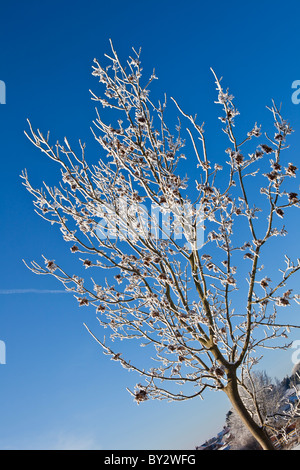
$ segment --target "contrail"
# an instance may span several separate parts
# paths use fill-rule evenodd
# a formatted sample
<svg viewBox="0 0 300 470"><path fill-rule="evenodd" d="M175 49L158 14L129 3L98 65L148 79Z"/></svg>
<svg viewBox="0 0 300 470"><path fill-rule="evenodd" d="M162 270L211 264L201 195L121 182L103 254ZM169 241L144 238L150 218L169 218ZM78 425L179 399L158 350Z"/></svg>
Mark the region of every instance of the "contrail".
<svg viewBox="0 0 300 470"><path fill-rule="evenodd" d="M63 290L35 289L0 289L0 295L4 295L21 294L33 293L38 294L54 294L71 293L71 292Z"/></svg>

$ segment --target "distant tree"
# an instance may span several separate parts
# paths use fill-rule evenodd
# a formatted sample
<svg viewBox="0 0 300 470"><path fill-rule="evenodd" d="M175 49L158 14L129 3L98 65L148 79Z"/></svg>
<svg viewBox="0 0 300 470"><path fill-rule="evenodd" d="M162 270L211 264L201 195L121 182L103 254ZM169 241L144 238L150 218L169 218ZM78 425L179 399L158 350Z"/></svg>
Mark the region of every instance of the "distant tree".
<svg viewBox="0 0 300 470"><path fill-rule="evenodd" d="M245 425L236 412L232 412L230 416L229 424L230 434L230 450L261 450L261 447L258 442L254 437L249 430Z"/></svg>
<svg viewBox="0 0 300 470"><path fill-rule="evenodd" d="M85 146L82 142L77 153L67 139L52 146L49 137L30 126L28 137L37 148L61 167L62 178L59 187L33 189L25 169L22 175L24 184L33 197L36 210L46 220L59 226L65 241L71 243L70 252L78 257L82 267L95 272L92 278L70 274L54 260L44 256L44 265L33 262L28 266L34 273L53 276L76 296L79 306L92 306L96 308L100 325L112 331L107 341L99 339L89 330L106 354L126 368L137 372L145 379L132 393L138 404L148 399L185 400L201 396L206 389L225 392L240 418L264 450L274 449L260 411L253 417L240 394L258 359L256 351L265 347L289 347L281 341L295 325L277 320L278 309L287 308L293 300L300 301L285 284L300 268L300 261L284 257L279 279L275 269L275 260L270 272L264 272L263 257L265 246L272 244L274 237L286 235L286 228L277 225L286 216L286 212L300 207L298 195L292 185L297 169L293 163L282 163L282 152L287 148L286 140L292 130L273 101L270 109L275 127L274 136L263 135L257 123L244 137L237 137L234 121L239 113L228 90L224 90L216 74L217 103L222 109L221 122L229 143L221 163L210 160L203 124L198 124L196 118L183 111L177 101L173 100L181 116L189 126L184 132L179 119L174 133L166 121L166 101L155 104L150 98L150 86L156 77L154 72L148 81L143 81L139 50L123 66L113 46L109 66L103 68L95 59L93 73L104 87L104 95L92 94L92 99L112 113L107 124L98 110L92 131L105 156L95 165L87 163ZM116 345L122 339L131 339L149 348L149 358L154 355L154 361L142 367L125 358ZM103 281L103 270L108 270L113 274ZM258 146L253 141L258 138L262 139Z"/></svg>
<svg viewBox="0 0 300 470"><path fill-rule="evenodd" d="M288 376L287 376L282 379L281 384L284 390L286 390L290 388L291 378Z"/></svg>
<svg viewBox="0 0 300 470"><path fill-rule="evenodd" d="M282 382L274 381L264 372L257 371L247 378L245 377L243 381L243 386L240 390L241 397L248 411L256 422L263 422L271 434L276 435L287 427L292 416L289 412L285 413L282 412L283 402L286 389ZM228 415L227 422L232 437L231 446L234 449L253 450L261 448L249 430L240 419L238 413L233 408Z"/></svg>

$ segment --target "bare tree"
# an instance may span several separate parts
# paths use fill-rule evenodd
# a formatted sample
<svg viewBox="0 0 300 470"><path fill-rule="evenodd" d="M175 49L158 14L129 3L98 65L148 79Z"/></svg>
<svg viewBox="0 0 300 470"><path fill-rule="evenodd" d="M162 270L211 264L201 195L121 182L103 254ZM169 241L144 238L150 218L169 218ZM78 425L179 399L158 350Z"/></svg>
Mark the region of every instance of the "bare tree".
<svg viewBox="0 0 300 470"><path fill-rule="evenodd" d="M273 381L265 372L255 371L250 375L243 377L242 384L239 391L241 398L247 409L255 421L266 427L273 436L283 433L290 423L296 416L293 409L285 399L286 388L278 381ZM227 425L229 426L232 438L231 445L234 449L259 449L255 440L249 430L240 419L237 412L234 408L228 415Z"/></svg>
<svg viewBox="0 0 300 470"><path fill-rule="evenodd" d="M261 450L261 448L257 441L253 436L249 430L244 424L241 420L238 414L233 410L228 419L228 421L230 432L230 450Z"/></svg>
<svg viewBox="0 0 300 470"><path fill-rule="evenodd" d="M27 136L39 150L61 166L62 180L58 187L51 188L45 183L42 189L32 188L26 170L22 173L23 183L33 197L36 210L42 218L60 227L63 237L84 268L95 271L92 278L70 274L54 260L44 259L44 265L33 262L28 266L34 273L53 276L75 295L80 306L92 305L96 308L100 325L111 330L108 341L100 340L88 329L106 353L126 368L138 372L145 380L131 392L138 403L151 399L185 400L201 396L205 390L217 390L225 392L239 416L263 449L273 449L264 424L252 416L239 394L245 379L258 361L256 350L266 347L289 347L281 341L295 325L283 324L277 321L277 311L300 299L285 284L300 268L300 261L284 257L280 278L272 266L273 282L265 271L261 260L265 245L272 242L274 236L286 235L286 229L276 227L289 209L300 208L298 195L290 186L297 169L292 163L281 163L282 151L287 148L286 140L292 130L273 101L270 109L275 127L275 136L263 135L257 123L241 140L235 135L235 119L239 113L228 90L224 90L216 74L217 103L222 109L221 122L229 143L223 165L209 161L203 123L199 125L194 117L183 111L177 101L173 100L180 117L173 133L166 121L166 99L156 104L150 99L150 86L156 77L154 72L148 81L143 81L139 50L123 66L111 43L112 54L108 56L109 66L103 67L94 60L93 73L105 89L101 97L92 92L92 100L101 104L112 123L106 123L97 109L92 131L105 156L95 165L87 164L85 146L82 142L76 152L67 139L52 146L48 135L32 128ZM149 368L142 368L128 359L111 343L130 338L149 348L149 357L155 356ZM100 285L97 281L97 269L108 271L106 280ZM184 119L189 127L184 131L180 121ZM252 143L260 136L263 140L259 146ZM189 177L183 176L188 164ZM261 190L255 187L256 182L262 185ZM255 206L260 200L263 208Z"/></svg>

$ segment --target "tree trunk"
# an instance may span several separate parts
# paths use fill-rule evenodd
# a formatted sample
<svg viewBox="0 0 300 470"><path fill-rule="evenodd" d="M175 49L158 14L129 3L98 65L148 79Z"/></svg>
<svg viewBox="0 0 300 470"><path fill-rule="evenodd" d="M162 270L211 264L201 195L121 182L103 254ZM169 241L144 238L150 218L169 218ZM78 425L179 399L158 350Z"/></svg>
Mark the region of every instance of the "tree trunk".
<svg viewBox="0 0 300 470"><path fill-rule="evenodd" d="M251 416L243 403L239 394L237 380L235 373L234 371L233 373L228 375L228 383L225 389L225 393L226 393L231 403L241 419L253 436L259 443L263 450L276 450L271 440L263 428L258 425Z"/></svg>

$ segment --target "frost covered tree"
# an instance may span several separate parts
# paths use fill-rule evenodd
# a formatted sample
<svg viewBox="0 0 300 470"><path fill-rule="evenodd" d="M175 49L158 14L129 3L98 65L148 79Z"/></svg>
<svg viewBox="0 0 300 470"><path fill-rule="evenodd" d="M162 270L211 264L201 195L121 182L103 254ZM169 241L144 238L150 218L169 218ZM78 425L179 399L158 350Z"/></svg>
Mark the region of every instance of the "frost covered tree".
<svg viewBox="0 0 300 470"><path fill-rule="evenodd" d="M251 415L241 394L245 381L260 358L257 352L265 347L289 347L283 340L294 325L288 324L286 310L294 300L299 302L299 297L286 287L287 282L300 268L300 262L283 255L279 276L275 264L267 273L263 263L265 245L272 244L274 237L287 235L285 227L279 226L287 211L299 209L299 199L293 184L297 169L294 164L282 161L282 153L287 147L286 141L292 130L273 101L270 109L275 135L264 134L257 124L243 137L236 135L235 124L238 112L231 95L214 73L222 131L228 140L221 162L213 162L209 156L204 127L175 100L170 104L179 116L173 132L166 120L166 99L155 103L150 96L150 88L156 77L154 71L149 79L144 80L139 51L133 50L133 55L123 65L111 43L111 55L105 57L109 64L104 67L95 59L92 74L99 79L102 94L91 93L92 99L103 107L102 111L97 110L92 132L102 151L98 164L89 164L86 157L86 145L79 141L78 151L65 139L52 145L48 136L30 126L27 136L38 149L61 167L61 179L59 186L36 189L31 185L26 170L22 173L23 183L33 197L36 210L42 218L58 226L72 254L79 262L77 274L70 273L56 261L44 256L44 263L25 263L34 273L53 276L75 295L79 306L93 306L96 310L99 324L110 332L102 340L85 325L107 355L127 369L135 371L143 378L131 393L138 403L151 399L185 400L202 396L206 390L216 390L225 393L240 418L264 450L273 449L264 420ZM149 358L142 367L126 355L119 342L125 339L133 340L149 349ZM283 322L277 318L283 308L286 314ZM103 273L106 269L107 276L102 283ZM94 274L85 276L86 270Z"/></svg>
<svg viewBox="0 0 300 470"><path fill-rule="evenodd" d="M286 390L284 384L278 381L274 381L264 372L256 371L242 380L242 384L239 391L244 404L249 412L256 422L264 423L270 433L274 436L283 433L293 419L297 418L292 405L290 408L284 398ZM236 410L232 409L228 415L227 422L232 438L230 445L234 449L254 450L259 448L253 436L250 431L241 420Z"/></svg>

